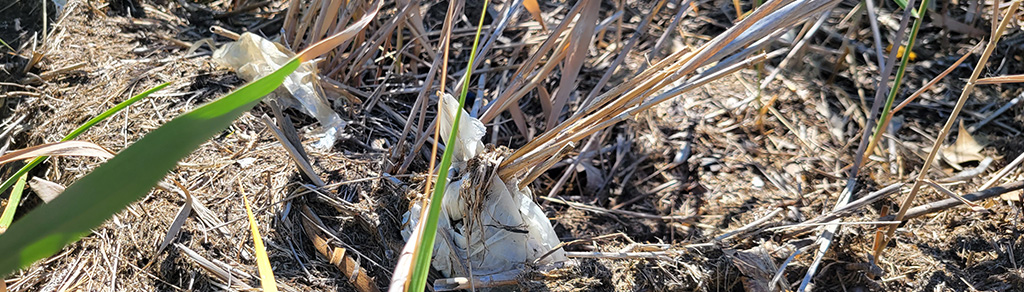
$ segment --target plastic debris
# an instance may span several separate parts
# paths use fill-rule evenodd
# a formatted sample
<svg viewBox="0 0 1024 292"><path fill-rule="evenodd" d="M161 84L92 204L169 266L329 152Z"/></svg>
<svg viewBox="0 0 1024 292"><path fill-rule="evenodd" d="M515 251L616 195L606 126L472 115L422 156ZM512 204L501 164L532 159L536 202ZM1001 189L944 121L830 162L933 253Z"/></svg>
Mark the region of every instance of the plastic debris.
<svg viewBox="0 0 1024 292"><path fill-rule="evenodd" d="M319 149L327 149L333 146L339 134L347 124L329 105L324 97L324 93L318 82L315 66L305 62L293 73L287 77L283 84L293 98L282 98L283 94L277 91L269 97L277 99L282 105L296 108L317 119L323 128L315 135L322 135L321 139L312 146ZM224 45L217 49L213 54L213 58L233 68L241 78L250 81L267 75L286 64L295 54L282 46L251 33L242 33L238 40Z"/></svg>
<svg viewBox="0 0 1024 292"><path fill-rule="evenodd" d="M496 168L509 151L484 146L481 141L486 129L478 119L470 117L464 110L456 142L445 141L447 147L454 147L451 181L446 188L432 262L432 266L447 277L482 277L498 275L516 275L528 264L536 263L542 265L560 263L568 260L562 248L551 252L560 242L544 212L532 199L532 194L529 188L518 189L516 181L505 182L497 174ZM401 233L407 241L420 218L423 202L415 202L408 212L403 216L404 228ZM450 130L458 105L453 96L445 94L445 106L440 113L442 131Z"/></svg>

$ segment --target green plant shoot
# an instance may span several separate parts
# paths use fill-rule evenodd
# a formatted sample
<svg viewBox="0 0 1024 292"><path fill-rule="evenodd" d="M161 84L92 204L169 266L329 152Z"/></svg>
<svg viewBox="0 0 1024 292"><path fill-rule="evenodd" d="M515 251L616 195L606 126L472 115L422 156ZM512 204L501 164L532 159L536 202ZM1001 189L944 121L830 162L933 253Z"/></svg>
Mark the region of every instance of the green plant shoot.
<svg viewBox="0 0 1024 292"><path fill-rule="evenodd" d="M171 84L168 82L156 86L130 98L118 104L84 123L60 140L62 142L74 139L96 124L104 120L117 113L138 101L143 99ZM4 181L0 188L1 194L13 185L35 167L48 159L46 156L35 158L18 170L15 174ZM17 207L20 203L21 195L15 196L15 192L19 194L22 192L15 187L9 200L9 204L0 216L0 230L10 226L12 222Z"/></svg>
<svg viewBox="0 0 1024 292"><path fill-rule="evenodd" d="M430 267L442 202L447 181L447 176L452 160L454 147L445 147L439 169L436 183L431 198L423 232L413 257L413 267L410 284L406 289L421 289L425 286ZM456 113L451 132L447 141L454 143L458 134L460 121L467 95L472 74L472 65L475 59L486 11L489 1L484 1L481 15L474 40L466 74L459 97L458 111ZM439 98L440 103L444 98Z"/></svg>
<svg viewBox="0 0 1024 292"><path fill-rule="evenodd" d="M909 55L912 51L923 17L917 17L913 24L907 44L901 58L901 62L896 72L896 76L891 87L880 116L879 121L876 125L867 149L865 152L865 157L873 151L883 133L887 130L883 128L887 125L886 121L891 111L892 105L899 90L904 75L906 71L906 67L910 58ZM920 5L922 10L927 11L926 7L931 0L923 0ZM899 46L894 44L892 49L896 50Z"/></svg>

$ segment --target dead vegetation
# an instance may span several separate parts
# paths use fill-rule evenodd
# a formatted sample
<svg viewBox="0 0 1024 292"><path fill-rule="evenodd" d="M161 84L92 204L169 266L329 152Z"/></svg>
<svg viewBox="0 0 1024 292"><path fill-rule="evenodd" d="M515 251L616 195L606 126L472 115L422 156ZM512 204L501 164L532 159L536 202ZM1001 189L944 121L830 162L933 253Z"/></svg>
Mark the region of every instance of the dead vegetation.
<svg viewBox="0 0 1024 292"><path fill-rule="evenodd" d="M805 5L780 15L791 1L725 1L539 1L490 2L479 61L469 65L470 45L483 2L427 3L383 0L379 17L354 39L318 61L320 80L334 110L348 123L332 148L315 149L317 120L287 106L269 103L259 106L179 164L160 187L57 255L6 278L7 290L244 290L260 285L241 195L251 199L280 289L288 291L352 290L371 291L388 287L402 245L403 213L429 188L438 88L457 93L468 66L474 66L467 110L487 125L484 143L513 149L498 174L530 186L575 264L565 269L524 271L514 282L520 290L591 291L797 290L806 277L814 290L1014 290L1024 284L1020 159L1024 156L1022 86L980 78L1021 74L1022 16L1015 1L938 2L928 8L894 105L897 110L875 148L866 146L888 88L879 78L897 70L898 56L885 47L908 37L907 13L894 2L796 0ZM89 118L139 91L170 80L174 85L90 130L80 138L117 151L166 121L227 92L244 82L210 58L210 47L230 40L210 32L212 26L276 37L294 51L338 31L373 8L373 1L173 1L151 0L69 1L61 12L15 1L0 5L0 14L24 16L0 19L0 37L17 50L0 49L0 152L53 142ZM94 159L56 158L30 175L68 186L100 162ZM44 202L31 194L19 206L19 216ZM20 166L0 168L4 180ZM439 44L450 34L449 53ZM1003 21L1002 37L990 43ZM43 30L41 14L52 14ZM900 207L911 191L916 198ZM446 15L454 25L445 33Z"/></svg>

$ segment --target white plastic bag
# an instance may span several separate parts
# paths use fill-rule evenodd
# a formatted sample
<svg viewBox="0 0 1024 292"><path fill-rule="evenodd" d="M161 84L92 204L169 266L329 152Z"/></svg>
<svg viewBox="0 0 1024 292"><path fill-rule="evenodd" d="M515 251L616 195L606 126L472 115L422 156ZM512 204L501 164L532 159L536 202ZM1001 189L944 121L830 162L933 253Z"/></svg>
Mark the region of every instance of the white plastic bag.
<svg viewBox="0 0 1024 292"><path fill-rule="evenodd" d="M338 134L347 124L327 103L317 78L315 68L312 64L304 63L293 73L286 78L283 84L294 99L277 98L281 104L297 108L314 117L319 121L322 127L322 139L313 146L320 149L327 149L333 146ZM246 32L241 35L239 40L223 45L214 52L213 58L235 69L238 75L247 81L251 81L269 74L286 64L294 54L282 46L251 33Z"/></svg>
<svg viewBox="0 0 1024 292"><path fill-rule="evenodd" d="M543 211L533 200L529 188L519 189L515 181L506 182L496 175L495 169L504 155L496 150L486 150L481 140L486 130L480 121L471 117L463 110L458 136L455 142L446 141L446 147L453 147L453 168L459 176L446 186L432 262L432 266L448 277L461 276L473 276L478 277L519 272L521 268L543 256L559 244L558 238ZM446 93L445 106L440 113L442 131L450 131L456 110L460 110L455 99ZM408 240L420 218L421 202L416 202L403 217L406 224L402 234ZM540 264L563 262L567 259L563 250L559 249L540 260Z"/></svg>

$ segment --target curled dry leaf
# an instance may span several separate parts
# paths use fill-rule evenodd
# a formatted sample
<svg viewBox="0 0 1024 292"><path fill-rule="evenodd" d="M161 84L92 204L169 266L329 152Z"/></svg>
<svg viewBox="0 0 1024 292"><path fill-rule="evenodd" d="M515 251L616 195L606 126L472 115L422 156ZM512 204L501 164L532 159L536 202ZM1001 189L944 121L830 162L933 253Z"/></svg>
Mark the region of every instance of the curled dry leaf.
<svg viewBox="0 0 1024 292"><path fill-rule="evenodd" d="M1000 196L1001 199L1008 201L1012 201L1019 202L1024 201L1024 192L1008 192L1001 195Z"/></svg>
<svg viewBox="0 0 1024 292"><path fill-rule="evenodd" d="M60 184L37 177L32 177L32 179L28 182L33 191L46 203L48 203L55 199L61 193L67 188Z"/></svg>
<svg viewBox="0 0 1024 292"><path fill-rule="evenodd" d="M0 164L5 164L13 161L33 158L41 156L87 156L104 158L105 159L113 157L111 152L93 143L82 141L66 141L64 142L50 143L12 151L0 156Z"/></svg>
<svg viewBox="0 0 1024 292"><path fill-rule="evenodd" d="M539 4L536 0L524 0L523 5L531 14L535 21L539 23L544 31L547 31L547 28L542 16Z"/></svg>
<svg viewBox="0 0 1024 292"><path fill-rule="evenodd" d="M951 145L945 145L940 148L942 159L954 168L958 170L962 170L960 164L973 161L981 161L986 157L980 153L984 148L966 129L961 121L956 141Z"/></svg>
<svg viewBox="0 0 1024 292"><path fill-rule="evenodd" d="M742 275L741 280L746 291L773 291L769 286L771 278L775 271L771 259L763 248L759 246L748 250L734 250L730 249L726 250L726 254L730 257L734 266L739 270Z"/></svg>

